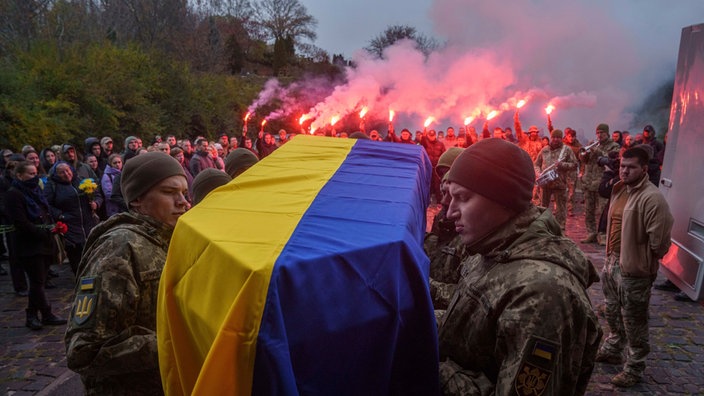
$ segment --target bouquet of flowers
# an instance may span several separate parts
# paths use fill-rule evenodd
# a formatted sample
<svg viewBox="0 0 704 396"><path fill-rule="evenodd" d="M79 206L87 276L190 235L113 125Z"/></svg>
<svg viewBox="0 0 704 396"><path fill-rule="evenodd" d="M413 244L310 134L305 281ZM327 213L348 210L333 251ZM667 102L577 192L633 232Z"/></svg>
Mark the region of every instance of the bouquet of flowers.
<svg viewBox="0 0 704 396"><path fill-rule="evenodd" d="M95 181L91 178L86 178L81 181L79 185L79 190L85 194L86 194L90 201L93 201L93 195L98 186Z"/></svg>
<svg viewBox="0 0 704 396"><path fill-rule="evenodd" d="M50 232L55 234L64 235L68 230L68 228L66 224L60 221L57 221L56 223L50 231Z"/></svg>

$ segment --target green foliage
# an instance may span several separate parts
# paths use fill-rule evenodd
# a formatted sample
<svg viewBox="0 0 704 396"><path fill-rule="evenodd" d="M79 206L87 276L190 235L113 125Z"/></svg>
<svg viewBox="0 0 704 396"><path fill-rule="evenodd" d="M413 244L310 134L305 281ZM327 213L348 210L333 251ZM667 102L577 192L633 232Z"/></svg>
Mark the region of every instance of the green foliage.
<svg viewBox="0 0 704 396"><path fill-rule="evenodd" d="M0 65L0 147L18 148L27 143L38 147L71 142L82 148L84 139L90 136L101 137L109 134L118 143L130 135L139 135L148 143L154 135L171 133L183 137L201 135L214 138L219 130L241 130L241 116L263 85L265 78L246 78L208 73L194 74L185 64L173 61L162 54L145 52L135 45L120 49L109 42L83 49L77 46L67 50L59 57L57 48L49 44L38 45L30 52L18 54L16 62L6 58Z"/></svg>

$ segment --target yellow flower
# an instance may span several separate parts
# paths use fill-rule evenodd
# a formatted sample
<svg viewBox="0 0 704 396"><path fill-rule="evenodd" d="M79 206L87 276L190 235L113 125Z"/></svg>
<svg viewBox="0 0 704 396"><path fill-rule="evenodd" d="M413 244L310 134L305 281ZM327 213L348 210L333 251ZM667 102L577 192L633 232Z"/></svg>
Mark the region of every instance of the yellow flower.
<svg viewBox="0 0 704 396"><path fill-rule="evenodd" d="M80 190L91 198L94 192L97 188L98 186L92 178L87 178L83 180L80 182L79 187Z"/></svg>

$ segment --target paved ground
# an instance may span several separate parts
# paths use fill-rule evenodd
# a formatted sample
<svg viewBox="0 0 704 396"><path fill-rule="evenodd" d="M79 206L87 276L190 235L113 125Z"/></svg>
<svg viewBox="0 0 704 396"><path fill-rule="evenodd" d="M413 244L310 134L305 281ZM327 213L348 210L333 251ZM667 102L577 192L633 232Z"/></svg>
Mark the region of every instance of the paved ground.
<svg viewBox="0 0 704 396"><path fill-rule="evenodd" d="M611 377L620 370L618 366L597 363L587 395L637 394L660 395L685 394L704 394L704 306L699 303L686 303L674 301L672 293L653 290L651 302L651 337L652 351L648 359L644 382L626 391L615 389L609 382ZM24 327L26 298L15 296L8 276L0 276L0 395L83 395L82 388L76 375L66 368L63 340L64 327L47 327L39 331L32 331ZM67 264L57 268L61 276L54 280L58 288L47 291L56 314L67 317L72 294L73 278ZM568 236L579 242L586 234L583 224L583 217L578 214L567 219ZM600 271L604 258L603 248L596 245L579 245ZM599 306L603 300L600 283L589 290L595 308ZM605 321L600 317L603 329L607 329ZM8 263L3 260L2 265L7 269ZM661 275L657 281L665 279Z"/></svg>

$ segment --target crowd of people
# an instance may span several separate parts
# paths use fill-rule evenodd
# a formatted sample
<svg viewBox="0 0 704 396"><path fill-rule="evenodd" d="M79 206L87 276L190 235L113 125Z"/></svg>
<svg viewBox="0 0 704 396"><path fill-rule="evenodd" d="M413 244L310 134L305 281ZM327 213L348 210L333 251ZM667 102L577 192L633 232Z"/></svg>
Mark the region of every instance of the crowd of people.
<svg viewBox="0 0 704 396"><path fill-rule="evenodd" d="M431 201L441 207L424 244L430 261L430 288L439 328L440 382L444 394L509 393L516 389L526 394L584 394L595 362L623 364L623 369L611 382L627 388L641 380L648 352L647 329L649 294L660 260L669 247L672 216L657 187L665 147L650 124L634 138L627 132L609 132L608 124L598 124L593 142L581 145L573 128L548 128L549 138L535 125L524 131L516 111L513 128L483 128L480 136L473 127L415 131L403 129L397 137L392 125L384 138L377 130L352 132L348 137L422 145L432 164ZM178 218L215 188L233 179L294 137L282 129L276 136L260 131L254 137L219 134L214 142L200 136L192 140L156 136L147 148L138 135L125 138L123 152L116 152L111 137L86 138L82 154L70 143L38 149L27 145L17 153L5 149L0 160L0 208L5 239L15 293L28 298L26 326L34 330L67 322L53 314L44 289L50 287L51 266L67 260L77 280L66 340L68 367L80 373L88 394L136 393L153 395L161 393L155 331L156 295L170 237ZM573 214L582 190L588 236L582 243L604 244L608 258L602 273L609 331L605 339L585 290L600 279L594 266L574 242L564 235L566 217Z"/></svg>

